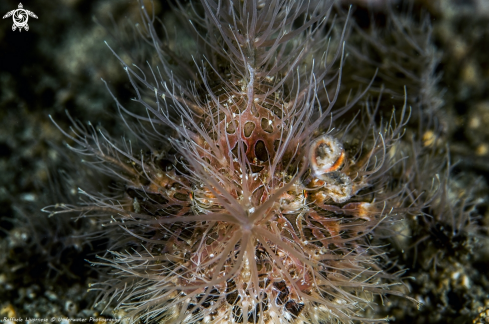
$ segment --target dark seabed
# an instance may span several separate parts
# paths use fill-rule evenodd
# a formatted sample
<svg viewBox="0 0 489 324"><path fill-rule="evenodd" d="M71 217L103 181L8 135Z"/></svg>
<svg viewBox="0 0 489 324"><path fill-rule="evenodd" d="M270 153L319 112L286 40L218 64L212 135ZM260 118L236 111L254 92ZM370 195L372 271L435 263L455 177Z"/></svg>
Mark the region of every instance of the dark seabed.
<svg viewBox="0 0 489 324"><path fill-rule="evenodd" d="M96 223L51 217L39 210L44 206L74 199L78 185L66 178L65 173L77 174L103 184L106 180L84 170L67 155L63 142L69 141L49 119L50 114L62 130L68 130L71 124L70 118L105 128L114 138L131 137L121 125L113 99L101 79L105 80L119 101L126 102L134 95L121 65L104 42L108 42L117 52L136 57L140 54L133 41L124 39L129 27L139 20L140 11L137 1L117 0L84 1L80 0L22 1L24 8L35 13L39 19L29 17L29 31L12 31L12 17L0 20L0 320L8 324L11 318L66 319L64 323L75 323L74 319L115 319L123 315L122 311L100 315L104 305L92 306L97 292L87 292L89 284L97 281L98 273L87 261L107 245L103 238L89 242L78 236L96 229ZM424 144L438 146L443 153L449 148L451 168L450 199L469 202L456 212L470 216L470 225L464 224L464 231L455 233L447 224L433 221L427 227L414 221L408 223L407 238L394 239L388 255L407 271L405 283L410 287L410 296L423 303L419 309L414 302L398 297L388 297L373 309L365 310L368 317L379 318L390 317L394 323L489 323L489 217L487 184L489 180L489 0L415 0L411 7L393 4L393 11L406 17L406 10L412 10L413 30L418 27L424 14L429 13L432 26L431 38L427 40L434 64L425 68L437 75L437 83L423 90L431 91L429 127L423 131ZM366 31L375 23L380 35L388 35L386 18L390 13L379 7L368 10L364 0L356 0L352 19ZM165 21L172 21L170 5L162 1L155 4L154 12ZM362 71L346 58L344 73L355 69L361 77L371 78L375 70L370 67ZM18 7L18 1L2 0L0 4L1 16ZM401 87L412 82L408 73L396 72L396 81ZM378 60L384 64L381 69L390 69L388 52ZM423 74L417 65L411 70L420 79ZM415 131L418 114L414 113L413 123L408 126ZM431 61L425 57L420 57L420 64ZM446 163L441 159L434 159L432 163Z"/></svg>

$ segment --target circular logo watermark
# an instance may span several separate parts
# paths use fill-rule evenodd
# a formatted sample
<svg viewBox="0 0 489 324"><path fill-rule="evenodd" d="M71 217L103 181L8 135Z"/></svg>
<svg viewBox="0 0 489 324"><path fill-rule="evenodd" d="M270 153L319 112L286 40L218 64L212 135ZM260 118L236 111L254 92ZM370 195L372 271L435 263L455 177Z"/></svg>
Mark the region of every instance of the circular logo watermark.
<svg viewBox="0 0 489 324"><path fill-rule="evenodd" d="M19 32L24 28L27 32L29 29L29 27L27 23L28 21L29 16L37 19L39 17L32 12L28 10L24 9L22 3L19 3L18 8L9 12L3 16L3 19L7 18L11 16L12 16L13 21L12 30L14 31L18 28Z"/></svg>

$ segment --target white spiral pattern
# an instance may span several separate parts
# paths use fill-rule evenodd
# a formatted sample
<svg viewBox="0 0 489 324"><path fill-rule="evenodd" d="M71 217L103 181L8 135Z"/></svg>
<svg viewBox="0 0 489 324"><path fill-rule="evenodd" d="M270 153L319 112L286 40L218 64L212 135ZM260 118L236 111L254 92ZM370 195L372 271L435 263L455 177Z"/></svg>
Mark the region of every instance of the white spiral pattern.
<svg viewBox="0 0 489 324"><path fill-rule="evenodd" d="M18 26L24 26L26 25L28 20L28 16L25 10L19 9L18 9L13 16L14 23Z"/></svg>

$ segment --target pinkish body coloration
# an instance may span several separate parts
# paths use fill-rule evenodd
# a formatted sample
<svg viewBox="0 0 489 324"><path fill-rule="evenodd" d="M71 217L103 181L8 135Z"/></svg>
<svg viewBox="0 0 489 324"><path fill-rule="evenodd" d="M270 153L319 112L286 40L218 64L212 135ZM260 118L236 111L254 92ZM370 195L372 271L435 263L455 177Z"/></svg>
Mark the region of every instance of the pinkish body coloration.
<svg viewBox="0 0 489 324"><path fill-rule="evenodd" d="M158 38L151 17L143 10L142 33L153 46L159 62L150 68L123 65L136 92L135 100L146 110L139 115L117 103L120 110L140 120L148 128L143 132L136 127L134 132L148 148L149 154L136 153L125 143L113 143L106 135L76 130L78 135L72 137L81 148L75 149L103 163L98 167L121 184L118 195L108 197L89 192L86 206L63 206L69 211L77 211L96 217L113 238L112 251L93 263L108 268L107 280L91 287L102 292L99 299L112 302L130 319L154 323L346 323L362 318L364 309L380 301L378 295L405 295L398 274L385 272L384 248L371 243L376 230L388 231L408 211L404 186L392 187L390 173L397 156L393 150L408 119L405 106L398 118L387 123L375 122L374 115L362 113L363 122L348 128L339 118L355 108L362 93L343 105L337 104L348 17L341 17L332 25L333 1L289 1L285 0L225 1L204 0L193 7L181 5L182 15L190 20L195 30L199 52L192 54L194 63L179 56L168 40ZM174 149L159 150L158 145L170 142Z"/></svg>

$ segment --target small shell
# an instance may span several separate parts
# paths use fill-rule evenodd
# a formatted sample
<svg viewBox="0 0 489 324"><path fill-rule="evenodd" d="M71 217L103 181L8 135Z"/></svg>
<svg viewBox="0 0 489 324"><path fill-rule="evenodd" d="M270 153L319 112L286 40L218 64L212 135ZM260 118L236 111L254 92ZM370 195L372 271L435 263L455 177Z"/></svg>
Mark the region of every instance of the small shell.
<svg viewBox="0 0 489 324"><path fill-rule="evenodd" d="M323 190L321 190L324 194L330 197L334 202L338 203L342 203L346 201L351 198L352 192L352 180L345 174L341 172L337 171L326 173L320 176L320 179L324 181Z"/></svg>
<svg viewBox="0 0 489 324"><path fill-rule="evenodd" d="M343 163L345 156L344 148L340 142L335 138L329 135L323 135L316 139L312 144L310 148L309 155L309 159L312 167L316 175L320 175L326 173L336 171L340 168Z"/></svg>

